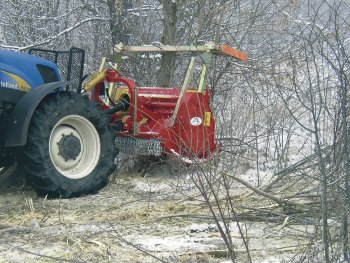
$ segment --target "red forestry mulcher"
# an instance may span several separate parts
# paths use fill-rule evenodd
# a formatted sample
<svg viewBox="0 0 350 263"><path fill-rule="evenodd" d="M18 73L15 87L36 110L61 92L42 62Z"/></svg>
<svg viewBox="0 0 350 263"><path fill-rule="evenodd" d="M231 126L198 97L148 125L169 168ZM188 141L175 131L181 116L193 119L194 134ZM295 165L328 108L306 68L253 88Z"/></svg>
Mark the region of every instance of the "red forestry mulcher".
<svg viewBox="0 0 350 263"><path fill-rule="evenodd" d="M118 63L111 64L105 59L102 63L99 72L84 84L84 91L92 90L91 99L97 102L108 113L112 115L112 126L116 127L116 147L125 152L146 155L155 155L168 154L176 156L186 163L202 162L217 154L220 150L215 137L215 120L210 105L210 93L206 85L206 78L213 55L221 55L230 56L243 61L247 61L247 54L226 45L207 44L202 46L126 46L120 45L116 46L112 58ZM122 76L117 70L122 57L135 53L150 53L185 52L192 55L182 86L178 88L139 87L131 80ZM202 66L198 88L189 87L193 74L197 56L201 56Z"/></svg>

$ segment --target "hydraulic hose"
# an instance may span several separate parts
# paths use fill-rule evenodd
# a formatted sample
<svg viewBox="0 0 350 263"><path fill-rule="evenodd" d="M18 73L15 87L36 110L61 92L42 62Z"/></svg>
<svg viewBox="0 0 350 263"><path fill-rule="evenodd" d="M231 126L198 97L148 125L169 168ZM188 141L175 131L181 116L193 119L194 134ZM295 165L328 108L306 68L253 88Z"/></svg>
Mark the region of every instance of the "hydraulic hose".
<svg viewBox="0 0 350 263"><path fill-rule="evenodd" d="M123 99L115 103L112 108L111 108L107 110L106 111L107 114L113 114L120 111L127 111L129 107L130 102L129 102L128 98L123 98Z"/></svg>

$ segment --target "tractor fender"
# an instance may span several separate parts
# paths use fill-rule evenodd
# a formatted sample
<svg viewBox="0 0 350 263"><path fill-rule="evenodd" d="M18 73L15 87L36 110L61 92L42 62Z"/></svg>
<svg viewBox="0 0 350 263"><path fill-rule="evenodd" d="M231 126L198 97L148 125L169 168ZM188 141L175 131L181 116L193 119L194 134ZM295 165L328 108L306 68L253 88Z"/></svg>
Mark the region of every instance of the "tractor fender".
<svg viewBox="0 0 350 263"><path fill-rule="evenodd" d="M14 108L9 118L8 124L6 130L5 147L15 147L24 146L27 141L27 135L30 122L32 118L34 112L41 101L50 93L58 89L73 84L77 83L74 81L58 81L60 82L55 82L43 84L27 93L20 99Z"/></svg>

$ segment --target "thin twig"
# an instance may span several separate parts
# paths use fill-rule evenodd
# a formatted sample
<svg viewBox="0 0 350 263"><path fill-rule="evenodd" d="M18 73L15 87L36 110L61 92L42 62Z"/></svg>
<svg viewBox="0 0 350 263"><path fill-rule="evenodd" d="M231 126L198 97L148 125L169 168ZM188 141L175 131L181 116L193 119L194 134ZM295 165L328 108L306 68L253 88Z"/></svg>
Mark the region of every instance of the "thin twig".
<svg viewBox="0 0 350 263"><path fill-rule="evenodd" d="M139 246L132 243L133 242L128 241L120 235L116 229L115 228L113 224L107 219L107 220L116 236L117 239L126 244L149 256L161 262L166 263L168 263L167 262L160 258L152 254L146 250Z"/></svg>

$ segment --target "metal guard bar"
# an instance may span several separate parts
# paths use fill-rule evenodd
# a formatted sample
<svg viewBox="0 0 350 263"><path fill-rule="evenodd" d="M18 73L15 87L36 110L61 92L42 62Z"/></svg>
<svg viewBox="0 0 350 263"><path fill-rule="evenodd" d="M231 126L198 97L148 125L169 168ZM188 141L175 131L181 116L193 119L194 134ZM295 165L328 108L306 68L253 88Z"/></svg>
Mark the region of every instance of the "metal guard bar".
<svg viewBox="0 0 350 263"><path fill-rule="evenodd" d="M199 46L189 45L191 46L180 46L160 45L156 46L156 45L132 46L125 46L121 44L114 46L114 52L118 54L119 53L127 54L128 53L134 53L139 52L137 53L158 52L200 52L198 53L205 52L212 52L213 54L230 56L243 61L248 61L248 54L244 52L229 46L230 45L217 45L209 43L208 44Z"/></svg>

